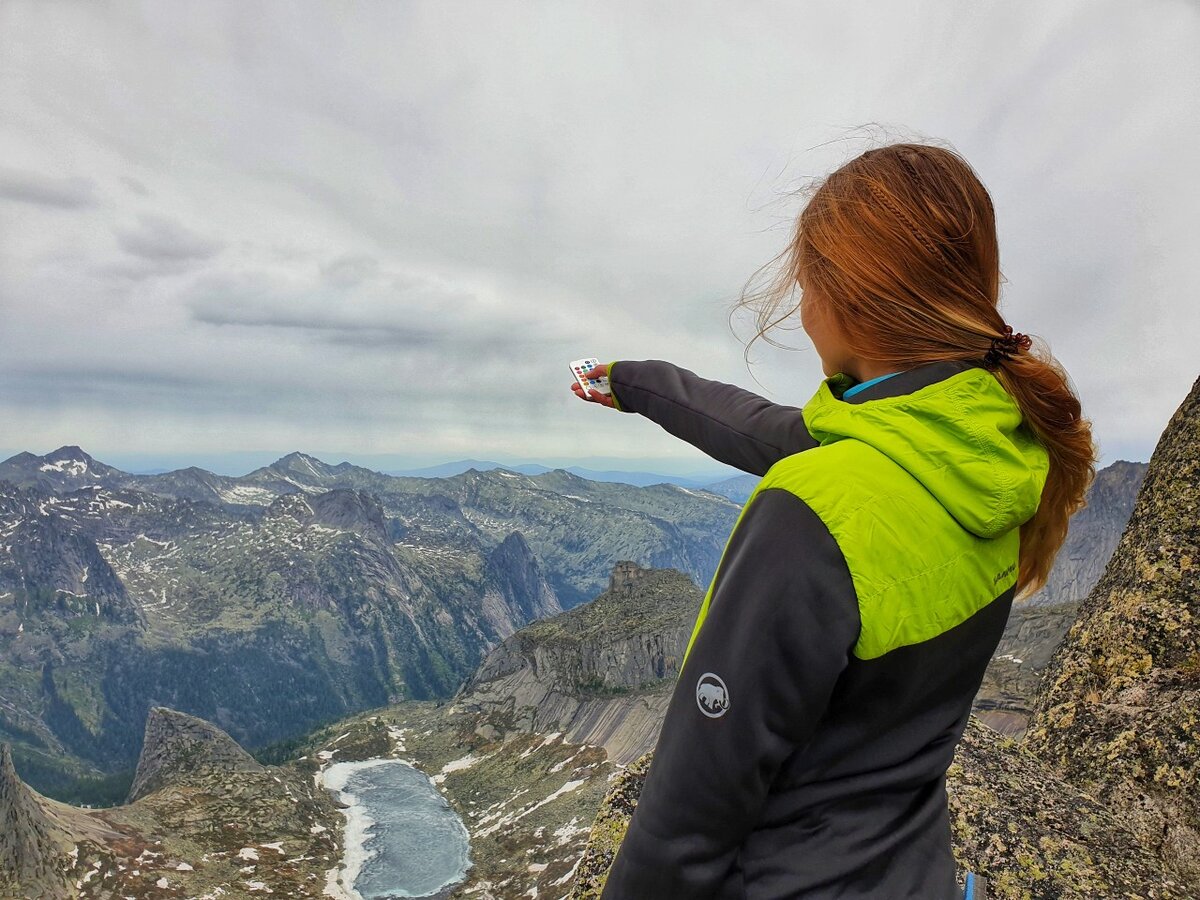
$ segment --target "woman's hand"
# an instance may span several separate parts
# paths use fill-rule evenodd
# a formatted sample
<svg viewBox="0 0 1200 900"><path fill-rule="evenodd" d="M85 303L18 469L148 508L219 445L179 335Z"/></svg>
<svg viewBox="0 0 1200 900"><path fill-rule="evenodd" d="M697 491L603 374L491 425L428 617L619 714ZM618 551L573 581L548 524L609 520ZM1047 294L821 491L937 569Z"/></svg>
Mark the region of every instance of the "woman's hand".
<svg viewBox="0 0 1200 900"><path fill-rule="evenodd" d="M611 396L602 393L594 388L590 388L586 393L577 381L571 382L571 388L576 395L585 401L599 403L610 408L615 408ZM596 379L607 375L607 364L599 363L583 374L587 378Z"/></svg>

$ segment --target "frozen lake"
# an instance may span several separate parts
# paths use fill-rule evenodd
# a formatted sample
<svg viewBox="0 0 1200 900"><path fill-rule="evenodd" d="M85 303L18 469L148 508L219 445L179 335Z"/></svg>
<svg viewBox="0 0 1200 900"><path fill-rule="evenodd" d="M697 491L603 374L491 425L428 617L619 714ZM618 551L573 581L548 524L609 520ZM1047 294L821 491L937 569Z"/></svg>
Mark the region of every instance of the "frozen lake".
<svg viewBox="0 0 1200 900"><path fill-rule="evenodd" d="M321 780L325 788L337 791L342 801L348 804L342 882L365 900L385 900L434 897L445 887L462 880L469 865L469 835L461 820L426 774L401 760L381 759L358 762L335 763L326 769Z"/></svg>

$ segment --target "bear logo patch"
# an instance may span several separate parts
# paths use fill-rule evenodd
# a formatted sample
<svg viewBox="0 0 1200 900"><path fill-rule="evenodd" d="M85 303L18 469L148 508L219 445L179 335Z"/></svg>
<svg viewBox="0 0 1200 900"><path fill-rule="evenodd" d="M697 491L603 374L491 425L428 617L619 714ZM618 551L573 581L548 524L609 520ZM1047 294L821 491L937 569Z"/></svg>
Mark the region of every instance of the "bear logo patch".
<svg viewBox="0 0 1200 900"><path fill-rule="evenodd" d="M716 673L706 672L698 680L696 688L696 700L701 711L706 716L714 718L722 716L729 709L729 696L727 688L723 680Z"/></svg>

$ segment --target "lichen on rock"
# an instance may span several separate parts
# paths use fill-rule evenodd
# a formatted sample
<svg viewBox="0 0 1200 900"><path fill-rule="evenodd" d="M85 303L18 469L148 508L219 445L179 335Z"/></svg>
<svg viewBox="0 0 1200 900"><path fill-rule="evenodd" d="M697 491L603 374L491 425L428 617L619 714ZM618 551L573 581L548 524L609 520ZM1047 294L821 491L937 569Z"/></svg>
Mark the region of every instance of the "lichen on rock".
<svg viewBox="0 0 1200 900"><path fill-rule="evenodd" d="M1165 429L1153 453L1129 523L1104 574L1080 608L1077 620L1047 667L1024 743L1065 778L1110 805L1148 847L1184 880L1200 883L1200 643L1200 386L1198 380Z"/></svg>

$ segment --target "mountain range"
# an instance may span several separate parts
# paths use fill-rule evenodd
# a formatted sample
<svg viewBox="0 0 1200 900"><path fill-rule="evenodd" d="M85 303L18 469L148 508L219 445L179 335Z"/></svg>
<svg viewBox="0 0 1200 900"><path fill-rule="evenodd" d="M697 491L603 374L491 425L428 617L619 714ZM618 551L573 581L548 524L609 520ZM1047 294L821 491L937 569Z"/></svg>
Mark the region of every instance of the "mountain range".
<svg viewBox="0 0 1200 900"><path fill-rule="evenodd" d="M570 608L596 595L616 559L677 568L699 582L710 577L738 511L736 503L713 493L664 483L643 487L587 480L560 469L532 476L496 469L441 478L398 477L294 453L236 479L193 468L154 475L132 475L98 461L77 447L64 447L44 456L22 453L0 463L0 736L11 741L16 768L33 786L66 800L111 802L114 785L103 779L129 772L137 758L144 719L152 706L174 707L211 720L248 747L263 746L353 712L405 699L449 697L499 641L530 622Z"/></svg>

